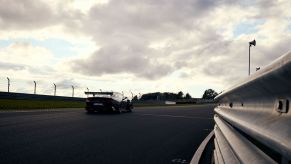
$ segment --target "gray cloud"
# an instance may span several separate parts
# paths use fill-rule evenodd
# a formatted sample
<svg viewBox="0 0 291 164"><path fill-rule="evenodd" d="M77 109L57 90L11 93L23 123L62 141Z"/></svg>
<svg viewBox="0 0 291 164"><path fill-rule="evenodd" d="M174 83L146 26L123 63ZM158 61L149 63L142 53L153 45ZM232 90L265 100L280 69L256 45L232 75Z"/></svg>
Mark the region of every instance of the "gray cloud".
<svg viewBox="0 0 291 164"><path fill-rule="evenodd" d="M188 54L189 58L183 58L182 54L178 56L170 55L175 51L190 49L193 47L193 43L185 42L186 38L181 38L182 35L186 37L190 31L199 32L199 23L198 19L205 16L209 10L216 6L218 1L197 1L189 0L181 2L173 0L169 1L164 0L158 1L153 0L147 1L130 1L111 1L106 5L99 5L92 7L87 18L83 21L83 31L86 31L101 48L86 59L79 59L70 62L71 68L76 71L90 75L99 75L108 73L111 74L124 73L124 72L133 74L137 77L142 77L150 79L156 79L167 75L187 64L187 60L192 59L191 54ZM162 50L155 50L148 47L153 41L163 40L169 38L176 42L182 40L178 45L174 45ZM213 33L209 31L207 33Z"/></svg>
<svg viewBox="0 0 291 164"><path fill-rule="evenodd" d="M74 32L78 25L78 20L82 19L82 15L80 11L74 10L66 10L67 5L71 1L63 1L57 3L56 8L52 8L46 1L38 0L0 0L0 21L1 29L12 30L20 30L33 29L37 29L54 25L58 24L62 24L66 25Z"/></svg>
<svg viewBox="0 0 291 164"><path fill-rule="evenodd" d="M48 6L47 4L40 1L34 0L27 0L23 1L13 0L0 0L1 5L0 6L0 23L1 27L9 29L10 28L22 29L25 28L37 28L48 25L55 21L53 18L54 16L52 11Z"/></svg>
<svg viewBox="0 0 291 164"><path fill-rule="evenodd" d="M111 41L120 37L124 39L128 38L133 38L140 37L137 39L147 40L160 38L166 35L174 35L181 32L190 30L194 28L195 30L195 19L207 15L208 11L215 7L219 1L215 1L207 0L203 1L199 0L187 0L182 2L174 0L147 0L135 1L131 0L123 1L116 0L118 1L111 1L106 5L97 5L91 8L89 15L84 22L84 30L91 34L97 42L101 44L109 39ZM102 37L102 43L99 42Z"/></svg>
<svg viewBox="0 0 291 164"><path fill-rule="evenodd" d="M10 63L4 62L0 62L0 69L5 70L15 70L16 71L26 69L26 66L19 64Z"/></svg>
<svg viewBox="0 0 291 164"><path fill-rule="evenodd" d="M212 58L216 56L224 58L221 60L213 61L209 60L204 62L204 64L200 66L201 71L207 75L210 76L223 79L227 85L232 85L240 81L248 76L248 42L244 41L240 41L225 43L221 40L221 44L224 44L225 46L219 49L218 46L216 50L217 51L211 50L204 52L207 53L216 52L212 54ZM254 73L257 66L263 68L282 55L286 53L290 48L291 37L286 36L286 38L284 38L278 42L275 42L271 45L260 45L260 40L257 40L257 44L256 47L251 47L251 73Z"/></svg>
<svg viewBox="0 0 291 164"><path fill-rule="evenodd" d="M55 83L57 87L58 88L63 89L67 89L72 88L73 85L75 88L76 88L80 86L80 84L73 79L64 79Z"/></svg>
<svg viewBox="0 0 291 164"><path fill-rule="evenodd" d="M56 68L55 70L53 67L45 65L40 66L42 67L38 66L33 66L35 67L30 66L26 66L29 71L30 72L34 75L47 75L52 74L56 72Z"/></svg>
<svg viewBox="0 0 291 164"><path fill-rule="evenodd" d="M139 77L153 79L157 78L161 76L166 75L172 71L173 69L170 64L160 63L150 58L143 54L154 54L148 49L143 48L138 48L138 46L132 47L120 47L120 45L113 45L104 47L90 56L89 58L76 60L70 64L73 69L82 73L89 75L100 75L108 73L110 74L121 73L132 73Z"/></svg>

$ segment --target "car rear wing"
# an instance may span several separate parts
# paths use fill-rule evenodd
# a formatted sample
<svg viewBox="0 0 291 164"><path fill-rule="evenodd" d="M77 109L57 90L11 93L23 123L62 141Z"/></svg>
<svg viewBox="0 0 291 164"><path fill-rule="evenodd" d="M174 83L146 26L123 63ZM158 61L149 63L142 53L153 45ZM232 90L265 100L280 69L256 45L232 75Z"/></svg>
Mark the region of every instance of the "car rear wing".
<svg viewBox="0 0 291 164"><path fill-rule="evenodd" d="M86 95L93 95L94 98L95 96L96 95L107 95L111 96L115 93L113 92L85 92Z"/></svg>

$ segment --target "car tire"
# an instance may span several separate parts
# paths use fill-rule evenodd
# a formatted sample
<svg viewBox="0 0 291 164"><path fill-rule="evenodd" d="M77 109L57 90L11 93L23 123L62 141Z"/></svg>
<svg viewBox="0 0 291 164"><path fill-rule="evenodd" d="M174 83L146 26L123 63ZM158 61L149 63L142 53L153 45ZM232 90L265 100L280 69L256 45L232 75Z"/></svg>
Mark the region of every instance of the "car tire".
<svg viewBox="0 0 291 164"><path fill-rule="evenodd" d="M95 112L91 110L87 110L87 113L90 114L94 113Z"/></svg>
<svg viewBox="0 0 291 164"><path fill-rule="evenodd" d="M119 114L121 113L120 109L117 107L113 107L115 108L115 112Z"/></svg>

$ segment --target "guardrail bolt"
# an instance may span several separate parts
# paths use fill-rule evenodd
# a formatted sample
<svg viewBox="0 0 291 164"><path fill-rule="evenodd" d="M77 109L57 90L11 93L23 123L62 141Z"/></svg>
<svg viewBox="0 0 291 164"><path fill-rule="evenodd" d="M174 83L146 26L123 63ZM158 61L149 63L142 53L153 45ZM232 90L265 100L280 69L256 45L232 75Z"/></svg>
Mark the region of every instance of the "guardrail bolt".
<svg viewBox="0 0 291 164"><path fill-rule="evenodd" d="M234 107L233 106L233 103L232 102L229 104L230 108Z"/></svg>
<svg viewBox="0 0 291 164"><path fill-rule="evenodd" d="M281 113L287 113L289 109L289 100L287 99L279 99L276 104L276 110Z"/></svg>

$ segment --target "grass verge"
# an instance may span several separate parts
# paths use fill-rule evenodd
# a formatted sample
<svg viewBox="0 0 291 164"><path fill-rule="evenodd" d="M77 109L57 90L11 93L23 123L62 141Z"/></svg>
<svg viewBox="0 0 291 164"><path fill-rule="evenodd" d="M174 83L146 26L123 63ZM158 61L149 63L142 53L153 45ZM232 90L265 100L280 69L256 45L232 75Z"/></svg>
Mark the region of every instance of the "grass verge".
<svg viewBox="0 0 291 164"><path fill-rule="evenodd" d="M61 108L84 108L85 106L85 102L71 101L52 100L16 100L4 99L0 99L0 110L3 109L42 109Z"/></svg>

